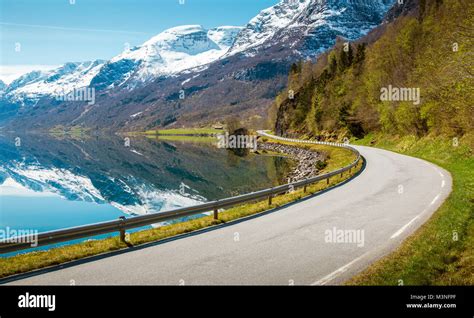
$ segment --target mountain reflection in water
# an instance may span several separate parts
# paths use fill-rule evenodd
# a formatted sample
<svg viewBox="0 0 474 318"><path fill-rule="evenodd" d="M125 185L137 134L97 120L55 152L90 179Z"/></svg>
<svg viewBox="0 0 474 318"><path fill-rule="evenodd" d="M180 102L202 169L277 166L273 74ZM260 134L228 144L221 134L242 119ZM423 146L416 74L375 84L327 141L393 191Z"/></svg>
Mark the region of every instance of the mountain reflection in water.
<svg viewBox="0 0 474 318"><path fill-rule="evenodd" d="M212 142L194 142L168 141L156 138L130 137L129 146L125 137L115 135L83 137L79 138L32 134L0 136L0 227L30 227L49 230L66 226L73 226L116 218L119 214L136 215L158 212L196 204L203 201L223 198L281 184L291 165L291 161L282 157L250 154L245 156L238 156L230 150L218 149ZM46 222L49 226L38 226Z"/></svg>

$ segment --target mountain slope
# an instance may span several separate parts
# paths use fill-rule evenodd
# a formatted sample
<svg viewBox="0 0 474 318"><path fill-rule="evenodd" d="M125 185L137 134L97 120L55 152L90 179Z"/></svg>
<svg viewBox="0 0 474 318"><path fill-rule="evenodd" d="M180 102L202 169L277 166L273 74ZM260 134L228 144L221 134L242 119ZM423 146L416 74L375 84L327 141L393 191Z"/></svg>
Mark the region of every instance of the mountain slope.
<svg viewBox="0 0 474 318"><path fill-rule="evenodd" d="M146 95L153 102L144 107L134 109L142 113L142 117L127 121L122 124L135 130L152 128L158 126L208 124L226 117L239 117L250 126L262 127L266 120L266 111L275 96L285 85L287 72L294 61L307 58L314 58L326 49L333 45L337 36L352 39L360 37L382 22L384 15L394 1L389 0L368 2L363 0L357 1L291 1L285 0L273 7L262 11L239 33L233 45L221 59L208 65L205 70L200 70L192 75L181 76L175 81L160 81L155 85L149 85L155 90L160 90L158 94L149 95L144 91L133 95L133 99ZM185 92L185 97L182 101L177 98L180 88Z"/></svg>
<svg viewBox="0 0 474 318"><path fill-rule="evenodd" d="M351 54L344 52L340 44L314 64L307 64L291 73L289 87L295 90L295 99L289 99L284 92L277 103L278 115L275 129L280 134L305 133L313 136L346 134L352 136L360 137L369 132L382 131L397 134L425 135L432 132L452 136L461 136L474 128L474 109L472 105L474 81L472 77L473 71L469 49L472 45L473 20L466 14L474 9L471 3L461 0L445 0L441 11L437 5L423 2L419 10L412 10L384 27L382 36L365 49L360 44L352 46ZM398 94L387 100L383 98L382 92L392 88L405 90L410 93L405 96ZM451 18L459 14L459 22ZM408 1L407 6L415 1Z"/></svg>
<svg viewBox="0 0 474 318"><path fill-rule="evenodd" d="M105 64L90 83L97 91L96 104L91 106L86 103L70 102L59 105L50 99L44 98L31 109L22 109L12 127L19 127L26 122L39 129L56 125L80 125L90 127L126 130L143 130L161 126L206 124L228 117L238 117L251 125L260 126L265 119L266 110L276 95L286 84L286 75L292 63L301 59L314 58L334 44L337 36L355 40L380 23L394 0L376 0L372 1L358 0L345 1L333 0L320 1L314 0L283 0L278 4L261 12L243 28L227 27L205 30L198 26L187 26L171 29L151 39L142 46L128 50Z"/></svg>

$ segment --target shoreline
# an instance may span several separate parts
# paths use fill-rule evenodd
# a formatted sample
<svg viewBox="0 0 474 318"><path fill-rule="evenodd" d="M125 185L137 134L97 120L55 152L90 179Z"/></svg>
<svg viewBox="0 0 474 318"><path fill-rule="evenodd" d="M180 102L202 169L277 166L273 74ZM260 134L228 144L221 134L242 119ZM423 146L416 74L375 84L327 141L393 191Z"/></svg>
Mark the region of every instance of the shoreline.
<svg viewBox="0 0 474 318"><path fill-rule="evenodd" d="M300 147L270 142L258 143L258 150L269 151L283 154L296 161L296 167L289 173L287 177L289 181L294 182L317 176L322 169L318 169L318 165L322 168L326 166L327 155L321 152L313 151Z"/></svg>

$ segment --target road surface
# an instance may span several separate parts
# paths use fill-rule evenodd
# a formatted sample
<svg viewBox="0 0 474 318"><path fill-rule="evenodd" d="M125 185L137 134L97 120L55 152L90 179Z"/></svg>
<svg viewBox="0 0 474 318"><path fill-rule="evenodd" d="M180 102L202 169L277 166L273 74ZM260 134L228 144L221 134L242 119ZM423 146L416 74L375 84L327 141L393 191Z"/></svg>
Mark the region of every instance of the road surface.
<svg viewBox="0 0 474 318"><path fill-rule="evenodd" d="M164 284L169 285L220 284L253 285L257 284L274 285L330 285L339 284L365 268L372 262L396 248L401 242L427 220L449 195L452 185L450 174L439 167L418 159L378 149L360 146L356 147L367 161L366 169L353 180L332 190L267 214L205 232L117 255L104 257L61 269L57 269L11 282L16 285L35 284L75 285L128 284L151 285Z"/></svg>

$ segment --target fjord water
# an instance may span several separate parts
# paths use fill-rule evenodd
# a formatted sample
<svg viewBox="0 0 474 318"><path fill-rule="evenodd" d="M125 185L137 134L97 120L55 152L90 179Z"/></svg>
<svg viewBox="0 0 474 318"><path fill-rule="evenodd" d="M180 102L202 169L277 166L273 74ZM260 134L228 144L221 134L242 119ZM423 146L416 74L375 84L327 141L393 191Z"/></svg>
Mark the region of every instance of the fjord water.
<svg viewBox="0 0 474 318"><path fill-rule="evenodd" d="M42 232L115 219L119 217L154 213L249 192L280 184L291 165L291 161L282 157L253 154L240 154L224 149L218 149L212 139L196 139L192 142L162 139L155 137L127 137L111 135L71 137L38 134L10 135L0 136L0 230L5 233L9 229L25 230Z"/></svg>

